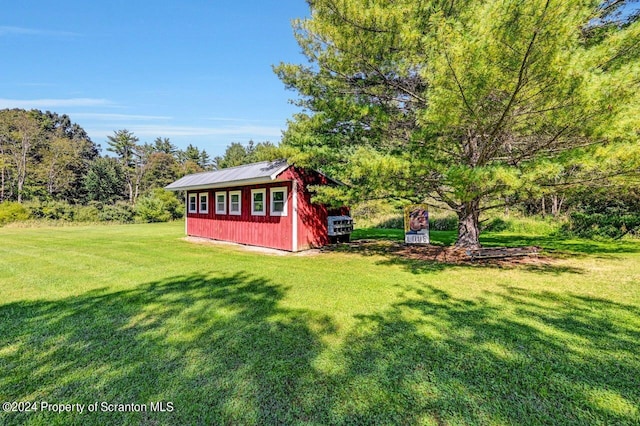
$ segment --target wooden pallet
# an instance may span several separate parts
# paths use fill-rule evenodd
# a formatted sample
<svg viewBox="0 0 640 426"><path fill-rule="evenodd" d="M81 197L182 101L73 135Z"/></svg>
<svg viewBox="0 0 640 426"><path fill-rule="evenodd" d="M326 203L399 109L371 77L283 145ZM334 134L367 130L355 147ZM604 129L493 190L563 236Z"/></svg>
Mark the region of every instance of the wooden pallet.
<svg viewBox="0 0 640 426"><path fill-rule="evenodd" d="M526 256L537 256L540 250L540 247L515 247L511 248L505 247L493 247L491 248L483 248L466 250L466 254L473 260L492 259Z"/></svg>

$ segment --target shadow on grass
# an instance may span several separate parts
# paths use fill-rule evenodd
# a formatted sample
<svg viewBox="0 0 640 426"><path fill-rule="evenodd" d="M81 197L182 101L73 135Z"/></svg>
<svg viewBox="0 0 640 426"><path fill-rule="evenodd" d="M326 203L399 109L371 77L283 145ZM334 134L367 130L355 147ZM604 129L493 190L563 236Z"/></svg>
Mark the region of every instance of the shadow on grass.
<svg viewBox="0 0 640 426"><path fill-rule="evenodd" d="M248 275L238 274L215 278L203 275L183 276L139 286L134 290L111 293L96 291L62 300L14 303L0 306L0 395L6 400L88 404L96 402L149 404L156 401L173 402L174 412L61 414L40 412L5 414L2 424L288 424L303 420L309 411L316 411L324 405L305 389L311 362L322 348L319 338L334 329L330 318L301 311L282 309L277 306L285 291L283 287Z"/></svg>
<svg viewBox="0 0 640 426"><path fill-rule="evenodd" d="M399 265L412 273L417 274L428 273L445 270L453 267L462 268L489 269L500 269L504 270L515 269L534 273L547 275L578 274L585 274L584 269L571 266L554 264L549 262L549 260L542 260L538 262L538 258L529 259L525 258L499 259L491 259L487 261L475 261L467 260L463 263L449 262L445 259L431 260L427 257L426 259L417 259L407 258L400 256L382 250L377 254L387 258L376 263L383 265ZM537 263L527 263L531 261Z"/></svg>
<svg viewBox="0 0 640 426"><path fill-rule="evenodd" d="M579 255L631 253L640 253L640 241L630 241L626 240L618 241L600 241L584 239L573 239L561 236L547 235L540 236L492 232L483 232L480 238L481 244L486 247L518 247L539 246L548 251L553 251L571 255ZM352 240L371 239L400 242L404 241L404 231L399 229L389 229L368 228L354 230ZM433 244L440 246L446 246L453 245L456 240L456 231L430 231L430 238Z"/></svg>
<svg viewBox="0 0 640 426"><path fill-rule="evenodd" d="M572 256L581 255L599 255L603 254L607 255L625 253L640 253L640 241L599 241L583 239L571 239L560 236L540 236L520 235L493 233L489 233L482 236L481 241L483 245L488 247L495 246L507 246L511 247L532 246L541 246L548 252L556 252L561 255L563 254Z"/></svg>
<svg viewBox="0 0 640 426"><path fill-rule="evenodd" d="M423 249L426 253L422 256L406 256L402 251L404 234L402 230L367 228L354 231L351 245L346 244L332 247L333 251L358 253L367 256L382 256L387 258L380 264L400 264L413 273L425 273L442 270L454 266L465 266L503 268L517 268L535 273L556 275L568 273L575 274L585 273L582 269L564 265L555 264L554 260L588 256L607 259L617 258L615 254L640 253L640 241L595 241L583 239L571 239L555 236L518 235L503 233L482 233L481 240L483 247L541 247L543 251L539 262L529 261L525 258L509 258L472 262L467 258L448 258L437 254L445 251L455 243L456 233L451 231L434 231L430 233L431 244Z"/></svg>
<svg viewBox="0 0 640 426"><path fill-rule="evenodd" d="M1 424L498 424L638 424L640 396L637 380L640 375L640 309L601 299L532 291L511 287L477 300L458 299L435 287L404 286L404 296L388 310L357 316L355 325L339 343L329 344L339 327L332 318L316 312L285 308L281 303L287 288L245 273L227 276L196 275L176 277L115 293L96 291L62 300L13 303L0 306L0 395L6 400L88 404L97 401L147 404L158 401L173 402L173 412L56 414L44 412L2 414Z"/></svg>
<svg viewBox="0 0 640 426"><path fill-rule="evenodd" d="M356 410L361 414L358 421L364 424L383 418L397 424L433 423L438 424L638 424L640 420L640 389L636 384L640 373L640 312L638 308L601 299L533 292L512 288L476 301L457 299L436 288L413 289L414 295L386 312L359 316L358 332L352 334L344 344L347 367L344 395L353 395L359 402L342 402L343 411ZM363 385L378 398L366 399Z"/></svg>
<svg viewBox="0 0 640 426"><path fill-rule="evenodd" d="M456 265L443 261L435 261L435 259L420 259L420 260L408 258L403 252L405 248L403 244L390 240L366 239L368 240L356 240L350 243L340 244L324 247L323 251L354 254L367 257L380 257L384 258L376 263L380 265L399 265L414 273L424 273L440 271L450 268Z"/></svg>
<svg viewBox="0 0 640 426"><path fill-rule="evenodd" d="M452 267L467 268L518 269L534 273L558 275L563 274L584 274L584 269L571 266L557 264L556 259L548 256L536 256L512 257L472 260L463 249L459 249L437 242L433 244L422 246L413 246L404 244L401 240L382 238L355 239L350 243L333 245L322 249L327 251L356 254L364 256L375 256L384 258L376 263L382 265L398 265L415 274L429 273L446 270Z"/></svg>

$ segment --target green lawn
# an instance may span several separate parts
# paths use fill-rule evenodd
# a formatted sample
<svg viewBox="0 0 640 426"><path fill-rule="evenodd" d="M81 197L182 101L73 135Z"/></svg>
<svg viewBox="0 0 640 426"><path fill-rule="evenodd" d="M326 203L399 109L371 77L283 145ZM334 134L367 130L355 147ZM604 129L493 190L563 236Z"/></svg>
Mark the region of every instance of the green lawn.
<svg viewBox="0 0 640 426"><path fill-rule="evenodd" d="M546 266L460 266L404 260L381 254L366 255L346 252L280 256L249 252L230 246L195 244L182 241L183 223L55 228L0 228L0 401L45 401L52 404L135 403L150 408L152 402L172 403L173 411L70 413L45 411L0 414L0 424L434 424L639 424L640 412L640 242L601 243L581 240L560 241L548 236L487 234L483 242L488 245L540 245L551 250L557 261ZM354 237L400 238L395 231L358 231ZM436 243L451 242L451 233L432 233Z"/></svg>

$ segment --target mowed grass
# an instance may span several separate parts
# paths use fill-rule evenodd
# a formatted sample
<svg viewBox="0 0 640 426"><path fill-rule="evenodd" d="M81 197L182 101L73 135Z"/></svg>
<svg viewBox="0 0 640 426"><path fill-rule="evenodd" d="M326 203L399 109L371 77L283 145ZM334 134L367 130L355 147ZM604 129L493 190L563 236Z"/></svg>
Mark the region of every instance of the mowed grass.
<svg viewBox="0 0 640 426"><path fill-rule="evenodd" d="M601 243L581 240L561 241L548 236L489 234L483 238L486 245L543 245L558 259L553 264L509 267L452 265L404 260L380 254L368 255L343 252L280 256L251 252L226 245L193 244L183 240L183 223L57 228L0 228L0 401L24 401L87 405L96 402L131 404L172 403L173 411L66 413L45 411L0 413L0 424L60 425L75 424L413 424L640 424L640 242ZM396 231L358 231L354 237L401 238ZM454 235L434 232L431 238L437 243L449 243Z"/></svg>

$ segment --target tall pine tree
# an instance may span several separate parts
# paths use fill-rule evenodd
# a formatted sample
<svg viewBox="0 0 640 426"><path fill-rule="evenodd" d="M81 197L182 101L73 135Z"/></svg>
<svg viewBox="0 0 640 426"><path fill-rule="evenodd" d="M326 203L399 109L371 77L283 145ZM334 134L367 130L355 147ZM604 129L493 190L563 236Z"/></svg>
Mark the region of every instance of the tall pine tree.
<svg viewBox="0 0 640 426"><path fill-rule="evenodd" d="M563 166L588 151L591 158L606 154L597 148L614 141L636 150L638 137L640 22L620 16L619 21L595 31L602 22L610 22L614 12L631 1L494 0L405 0L387 1L351 0L310 0L311 18L294 21L295 35L310 63L304 65L282 64L274 69L285 85L301 94L297 104L305 109L290 122L283 141L290 149L289 157L299 164L319 167L351 185L342 191L328 188L323 196L351 200L391 197L420 201L430 198L449 206L459 217L457 246L479 247L479 214L522 190L532 191L549 182L549 174L562 173Z"/></svg>

